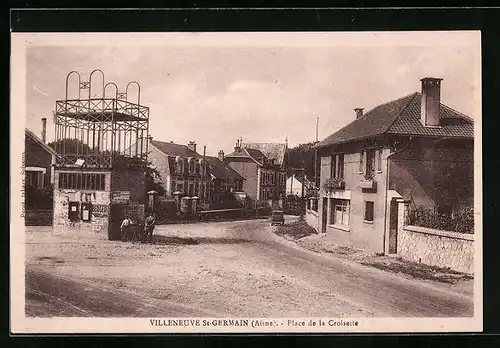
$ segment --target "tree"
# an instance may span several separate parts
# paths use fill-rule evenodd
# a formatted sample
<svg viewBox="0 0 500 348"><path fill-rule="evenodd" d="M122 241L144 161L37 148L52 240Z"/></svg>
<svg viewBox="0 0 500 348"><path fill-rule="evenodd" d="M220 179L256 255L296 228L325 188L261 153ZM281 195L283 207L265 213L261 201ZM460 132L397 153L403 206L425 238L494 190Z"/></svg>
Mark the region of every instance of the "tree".
<svg viewBox="0 0 500 348"><path fill-rule="evenodd" d="M113 158L113 169L117 171L128 170L143 170L146 175L146 179L147 191L154 190L160 195L164 195L165 191L161 183L162 179L160 174L156 167L153 166L152 162L146 160L138 156L131 157L120 154L115 154Z"/></svg>
<svg viewBox="0 0 500 348"><path fill-rule="evenodd" d="M315 151L312 147L318 143L315 141L313 142L305 143L289 149L287 149L287 156L289 167L288 171L288 175L292 174L293 168L301 168L303 164L305 171L305 175L310 179L314 178L315 172ZM319 177L319 172L317 174Z"/></svg>
<svg viewBox="0 0 500 348"><path fill-rule="evenodd" d="M48 143L48 146L52 148L58 152L62 152L63 147L64 148L64 152L68 154L85 153L92 152L92 149L85 143L78 139L72 139L66 138L62 139Z"/></svg>

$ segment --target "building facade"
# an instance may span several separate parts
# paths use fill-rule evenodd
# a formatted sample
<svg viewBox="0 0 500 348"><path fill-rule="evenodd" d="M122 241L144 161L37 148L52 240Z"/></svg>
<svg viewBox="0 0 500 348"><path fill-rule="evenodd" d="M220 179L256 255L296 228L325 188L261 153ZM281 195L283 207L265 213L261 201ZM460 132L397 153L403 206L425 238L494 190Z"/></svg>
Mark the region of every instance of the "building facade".
<svg viewBox="0 0 500 348"><path fill-rule="evenodd" d="M244 144L241 140L238 140L233 152L225 156L224 161L244 178L242 190L254 201L264 201L281 199L285 196L286 174L286 160L285 156L287 147L286 144L264 143L248 143Z"/></svg>
<svg viewBox="0 0 500 348"><path fill-rule="evenodd" d="M196 152L197 146L195 142L191 142L187 145L178 144L170 142L155 141L151 136L149 139L149 159L159 172L161 177L161 184L165 192L165 197L172 198L177 191L181 196L198 197L201 202L210 201L210 189L211 181L209 169L206 158Z"/></svg>
<svg viewBox="0 0 500 348"><path fill-rule="evenodd" d="M440 103L441 78L423 78L421 82L422 91L378 106L365 114L362 109L356 109L356 119L315 146L320 162L320 192L317 209L317 230L338 243L349 244L376 252L389 254L397 253L398 202L404 201L416 207L423 206L441 214L452 216L473 205L474 163L473 159L474 137L474 126L471 118Z"/></svg>

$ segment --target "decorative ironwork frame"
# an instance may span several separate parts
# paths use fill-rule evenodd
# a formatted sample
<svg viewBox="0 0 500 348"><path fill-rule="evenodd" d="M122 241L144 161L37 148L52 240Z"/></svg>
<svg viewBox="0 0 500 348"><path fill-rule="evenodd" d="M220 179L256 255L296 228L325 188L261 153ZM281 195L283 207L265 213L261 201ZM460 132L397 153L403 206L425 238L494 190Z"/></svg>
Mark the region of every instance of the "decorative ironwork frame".
<svg viewBox="0 0 500 348"><path fill-rule="evenodd" d="M81 76L76 70L70 71L66 77L65 99L56 101L56 108L54 113L55 133L55 150L57 154L56 167L73 167L78 159L84 160L83 167L92 168L112 168L117 154L132 157L138 157L147 160L148 148L147 138L149 130L149 108L140 104L140 83L133 81L128 83L124 92L120 92L118 86L113 82L105 83L105 75L100 69L95 69L90 73L88 81L82 81ZM78 94L76 98L69 98L68 94L69 86L69 79L72 74L77 74ZM100 73L102 84L102 93L98 92L98 97L91 94L96 90L93 84L94 73ZM137 97L137 103L128 102L128 89L131 84L136 84L138 88ZM114 86L115 90L114 96L108 98L105 93L110 86ZM88 91L88 97L82 97L82 91Z"/></svg>

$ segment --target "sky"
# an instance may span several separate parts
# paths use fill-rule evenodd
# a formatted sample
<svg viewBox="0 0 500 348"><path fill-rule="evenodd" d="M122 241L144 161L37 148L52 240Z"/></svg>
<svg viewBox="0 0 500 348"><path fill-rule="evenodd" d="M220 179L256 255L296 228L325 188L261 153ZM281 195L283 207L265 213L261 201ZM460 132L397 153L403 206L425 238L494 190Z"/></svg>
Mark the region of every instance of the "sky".
<svg viewBox="0 0 500 348"><path fill-rule="evenodd" d="M332 34L319 45L310 45L307 40L293 40L293 33L273 42L249 40L247 44L245 36L233 34L233 45L214 39L211 44L200 45L200 35L186 36L170 44L167 38L151 44L113 44L113 40L94 40L89 36L81 46L76 39L67 44L55 43L26 45L26 127L37 134L41 134L41 117L47 117L47 138L49 142L54 138L52 115L56 102L65 98L65 79L70 70L77 70L85 82L93 69L102 69L106 82L115 82L123 92L129 81L138 81L141 86L141 104L150 108L150 134L157 140L185 144L194 140L200 149L207 145L207 155L217 155L219 150L231 152L237 139L242 138L244 142L286 142L291 146L316 140L316 121L319 116L319 141L355 119L354 108L365 108L365 112L378 105L420 90L420 79L424 77L443 77L441 101L451 107L472 117L477 117L477 103L474 99L474 89L478 87L478 47L457 39L422 40L412 44L412 35L403 35L399 42L389 44L376 35L365 39L366 44L355 45ZM137 91L130 87L129 100L135 102ZM70 80L69 98L74 94L74 80ZM100 90L99 82L93 82L94 90ZM267 34L261 34L260 38L265 39Z"/></svg>

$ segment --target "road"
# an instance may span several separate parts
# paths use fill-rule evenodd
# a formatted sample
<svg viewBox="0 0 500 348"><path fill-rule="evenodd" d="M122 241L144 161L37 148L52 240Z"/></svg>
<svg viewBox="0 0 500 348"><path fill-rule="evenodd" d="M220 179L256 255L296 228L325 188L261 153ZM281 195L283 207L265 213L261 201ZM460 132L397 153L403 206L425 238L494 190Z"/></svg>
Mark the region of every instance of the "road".
<svg viewBox="0 0 500 348"><path fill-rule="evenodd" d="M419 317L453 317L474 315L472 298L415 280L405 279L394 274L305 250L281 239L272 233L268 222L259 220L198 225L157 226L157 245L139 245L135 247L127 243L107 242L100 247L84 244L95 256L78 259L83 254L78 243L57 245L34 243L26 270L26 313L31 316L165 316L306 316ZM35 254L47 255L51 252L62 259L53 263L36 262ZM111 248L120 248L124 253L109 256ZM144 261L145 255L154 255L152 260ZM97 264L90 264L93 259L99 259ZM134 256L133 251L142 253Z"/></svg>

